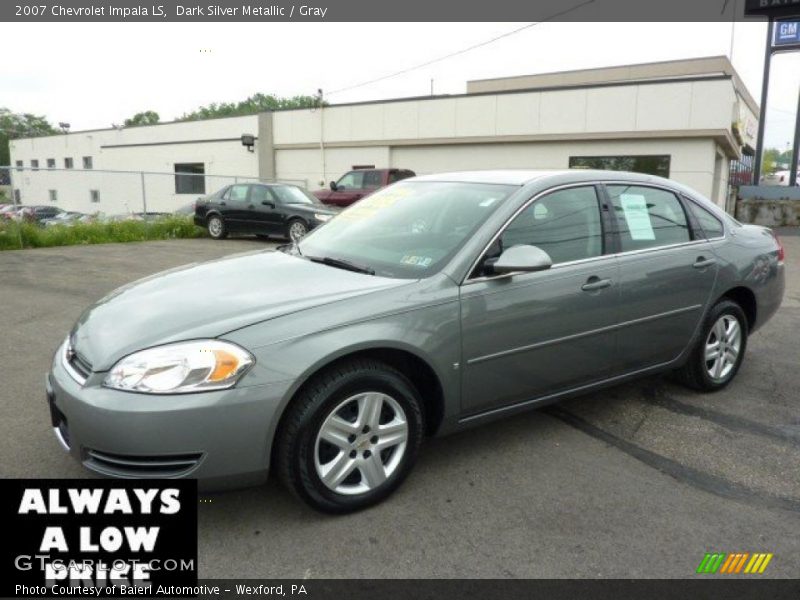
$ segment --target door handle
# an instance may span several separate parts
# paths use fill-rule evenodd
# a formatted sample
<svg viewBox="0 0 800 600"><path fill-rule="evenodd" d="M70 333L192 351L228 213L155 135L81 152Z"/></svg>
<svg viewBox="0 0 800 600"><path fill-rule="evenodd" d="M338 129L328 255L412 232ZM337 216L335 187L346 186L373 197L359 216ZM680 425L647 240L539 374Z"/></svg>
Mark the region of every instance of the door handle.
<svg viewBox="0 0 800 600"><path fill-rule="evenodd" d="M707 259L701 255L692 266L696 269L702 269L710 266L716 263L716 258Z"/></svg>
<svg viewBox="0 0 800 600"><path fill-rule="evenodd" d="M612 285L612 279L600 279L595 276L593 276L588 279L586 283L581 286L582 291L594 291L606 288Z"/></svg>
<svg viewBox="0 0 800 600"><path fill-rule="evenodd" d="M226 206L226 202L222 201L224 202L220 202L218 203L222 206Z"/></svg>
<svg viewBox="0 0 800 600"><path fill-rule="evenodd" d="M248 206L249 209L254 209L255 207L255 205L251 204L249 205Z"/></svg>

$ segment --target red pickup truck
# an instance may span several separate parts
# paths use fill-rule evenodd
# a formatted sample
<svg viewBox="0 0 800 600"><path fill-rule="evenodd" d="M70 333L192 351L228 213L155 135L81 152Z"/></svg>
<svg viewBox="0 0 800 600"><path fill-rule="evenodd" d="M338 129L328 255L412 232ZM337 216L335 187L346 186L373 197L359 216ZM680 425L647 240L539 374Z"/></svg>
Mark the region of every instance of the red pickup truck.
<svg viewBox="0 0 800 600"><path fill-rule="evenodd" d="M380 188L409 177L416 176L412 170L393 168L391 169L358 169L347 172L338 181L330 183L330 190L321 189L313 192L316 197L324 203L343 207L351 204Z"/></svg>

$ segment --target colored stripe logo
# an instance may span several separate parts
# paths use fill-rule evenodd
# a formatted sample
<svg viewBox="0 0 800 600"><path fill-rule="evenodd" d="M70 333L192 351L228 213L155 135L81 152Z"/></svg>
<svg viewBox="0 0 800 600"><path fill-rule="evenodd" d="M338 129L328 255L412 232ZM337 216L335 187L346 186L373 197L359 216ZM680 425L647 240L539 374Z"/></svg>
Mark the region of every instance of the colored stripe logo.
<svg viewBox="0 0 800 600"><path fill-rule="evenodd" d="M702 574L762 574L773 557L773 553L706 553L695 573Z"/></svg>

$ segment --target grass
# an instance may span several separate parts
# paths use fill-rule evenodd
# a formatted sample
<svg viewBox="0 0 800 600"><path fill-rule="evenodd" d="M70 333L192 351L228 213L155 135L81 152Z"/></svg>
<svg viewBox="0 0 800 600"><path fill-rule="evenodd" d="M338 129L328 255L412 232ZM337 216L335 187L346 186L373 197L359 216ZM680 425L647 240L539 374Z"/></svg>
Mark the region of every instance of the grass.
<svg viewBox="0 0 800 600"><path fill-rule="evenodd" d="M138 221L121 221L117 222L78 224L70 226L62 225L51 227L42 227L35 224L14 222L0 223L0 250L8 250L89 244L118 243L185 238L197 238L206 236L206 231L195 226L191 217L174 216L150 222Z"/></svg>

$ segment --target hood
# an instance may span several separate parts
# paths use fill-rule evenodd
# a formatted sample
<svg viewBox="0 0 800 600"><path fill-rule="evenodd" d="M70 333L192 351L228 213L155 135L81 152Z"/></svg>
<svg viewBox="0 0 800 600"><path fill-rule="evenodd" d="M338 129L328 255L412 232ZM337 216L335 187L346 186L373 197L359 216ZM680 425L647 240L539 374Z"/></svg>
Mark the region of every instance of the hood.
<svg viewBox="0 0 800 600"><path fill-rule="evenodd" d="M183 340L216 337L236 329L309 308L410 283L410 280L383 278L338 269L279 252L261 251L178 268L151 276L116 290L85 311L73 328L72 339L74 349L98 371L108 370L121 358L133 352L156 345Z"/></svg>
<svg viewBox="0 0 800 600"><path fill-rule="evenodd" d="M302 212L327 214L334 215L340 211L329 205L321 204L291 203L287 203L286 206L294 210L297 210Z"/></svg>
<svg viewBox="0 0 800 600"><path fill-rule="evenodd" d="M332 193L332 191L330 190L324 189L320 189L312 192L313 195L320 200L324 200L329 197Z"/></svg>

